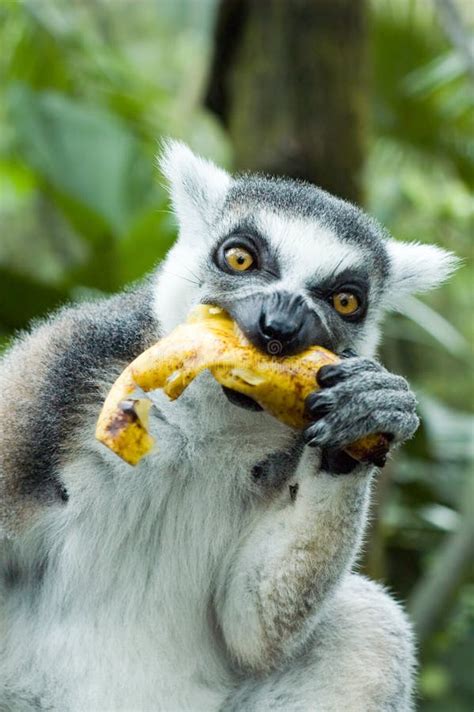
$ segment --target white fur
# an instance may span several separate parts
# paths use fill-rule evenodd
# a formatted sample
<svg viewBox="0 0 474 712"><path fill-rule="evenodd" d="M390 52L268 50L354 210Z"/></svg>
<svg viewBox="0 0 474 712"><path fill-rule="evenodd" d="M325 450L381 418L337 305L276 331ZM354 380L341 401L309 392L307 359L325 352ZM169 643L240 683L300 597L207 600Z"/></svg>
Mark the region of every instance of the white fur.
<svg viewBox="0 0 474 712"><path fill-rule="evenodd" d="M163 151L158 163L162 172L169 182L171 188L170 192L173 206L180 225L181 238L191 240L201 237L206 234L216 214L223 204L231 179L228 173L217 167L211 162L197 156L184 144L178 141L169 141L164 143Z"/></svg>
<svg viewBox="0 0 474 712"><path fill-rule="evenodd" d="M311 280L315 283L330 274L336 275L351 267L356 268L364 265L364 259L357 247L349 242L342 242L334 231L315 220L300 218L288 218L265 209L258 212L254 219L262 234L270 237L271 243L279 254L282 267L282 287L291 291L300 290L307 281Z"/></svg>
<svg viewBox="0 0 474 712"><path fill-rule="evenodd" d="M449 278L459 265L459 259L451 253L437 246L418 243L410 243L388 240L386 244L390 256L392 267L390 285L391 289L386 291L392 309L397 307L400 300L407 295L426 291L434 288Z"/></svg>

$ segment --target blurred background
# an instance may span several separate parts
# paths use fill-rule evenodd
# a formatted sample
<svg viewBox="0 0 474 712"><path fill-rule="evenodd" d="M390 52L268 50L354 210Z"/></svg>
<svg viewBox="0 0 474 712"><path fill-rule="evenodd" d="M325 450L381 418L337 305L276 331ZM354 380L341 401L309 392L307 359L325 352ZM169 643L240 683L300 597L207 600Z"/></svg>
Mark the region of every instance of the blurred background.
<svg viewBox="0 0 474 712"><path fill-rule="evenodd" d="M473 375L472 371L473 293L474 61L471 3L459 0L91 0L0 0L0 349L5 348L16 332L64 302L94 298L117 290L148 272L163 256L175 238L175 226L154 161L160 136L184 138L195 150L231 169L252 169L304 178L362 205L385 224L396 238L441 244L463 258L465 263L448 285L420 300L408 300L402 313L387 319L382 354L385 365L409 378L419 398L423 424L415 439L388 466L379 480L362 569L385 583L409 608L418 634L420 653L419 709L425 712L468 712L474 708L474 578Z"/></svg>

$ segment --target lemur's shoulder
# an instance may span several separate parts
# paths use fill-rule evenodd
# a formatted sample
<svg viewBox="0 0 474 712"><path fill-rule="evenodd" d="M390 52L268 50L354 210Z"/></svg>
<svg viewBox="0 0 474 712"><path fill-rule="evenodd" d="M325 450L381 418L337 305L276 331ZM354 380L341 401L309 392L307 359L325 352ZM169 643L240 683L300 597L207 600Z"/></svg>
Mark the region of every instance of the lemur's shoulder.
<svg viewBox="0 0 474 712"><path fill-rule="evenodd" d="M67 494L62 487L57 475L85 408L96 402L99 409L105 383L112 382L118 369L128 363L159 337L159 325L152 312L152 282L148 280L141 285L112 297L64 308L19 337L0 361L0 530L8 533L17 530L32 511L43 504L66 501Z"/></svg>

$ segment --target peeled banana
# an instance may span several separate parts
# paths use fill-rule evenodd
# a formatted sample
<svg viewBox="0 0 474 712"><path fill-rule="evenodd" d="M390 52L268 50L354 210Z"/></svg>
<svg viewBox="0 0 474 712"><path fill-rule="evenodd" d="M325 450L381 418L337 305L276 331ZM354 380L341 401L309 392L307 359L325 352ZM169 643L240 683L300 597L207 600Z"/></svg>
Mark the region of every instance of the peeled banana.
<svg viewBox="0 0 474 712"><path fill-rule="evenodd" d="M288 426L299 429L308 424L305 408L305 398L317 388L316 373L324 365L335 364L341 361L336 355L321 347L314 346L294 356L280 357L264 354L248 343L236 324L224 310L210 305L199 305L191 313L186 321L139 356L125 369L108 394L97 423L96 438L129 464L135 465L154 447L154 441L148 430L150 400L134 395L138 387L144 393L161 388L171 400L177 399L196 376L207 368L220 384L252 398L263 408ZM347 447L347 452L356 459L362 461L386 452L388 448L387 438L381 434L372 434Z"/></svg>

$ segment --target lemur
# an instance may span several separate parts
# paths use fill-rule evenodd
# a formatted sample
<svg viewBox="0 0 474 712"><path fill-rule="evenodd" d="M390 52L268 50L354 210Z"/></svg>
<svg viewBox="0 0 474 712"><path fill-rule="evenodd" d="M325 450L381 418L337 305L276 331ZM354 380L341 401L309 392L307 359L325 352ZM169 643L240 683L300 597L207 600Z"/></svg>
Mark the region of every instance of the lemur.
<svg viewBox="0 0 474 712"><path fill-rule="evenodd" d="M408 712L413 709L414 642L411 627L401 607L382 587L354 571L367 520L371 484L384 462L359 464L343 451L348 444L371 432L389 433L393 449L415 433L418 423L415 398L403 377L388 372L374 357L384 313L399 306L404 295L431 288L447 277L454 267L455 257L435 246L396 242L358 208L307 183L254 175L233 176L191 152L183 143L168 142L161 157L180 231L176 242L152 277L114 297L64 308L17 339L0 363L0 472L2 541L0 563L0 709L6 712L269 712ZM292 430L262 410L253 400L224 389L205 372L173 403L160 391L153 392L152 430L160 447L132 469L94 439L95 424L105 395L121 369L145 349L184 320L190 309L200 302L226 308L250 342L265 353L276 342L282 357L316 343L344 356L338 365L323 367L307 404L310 423L302 433Z"/></svg>

